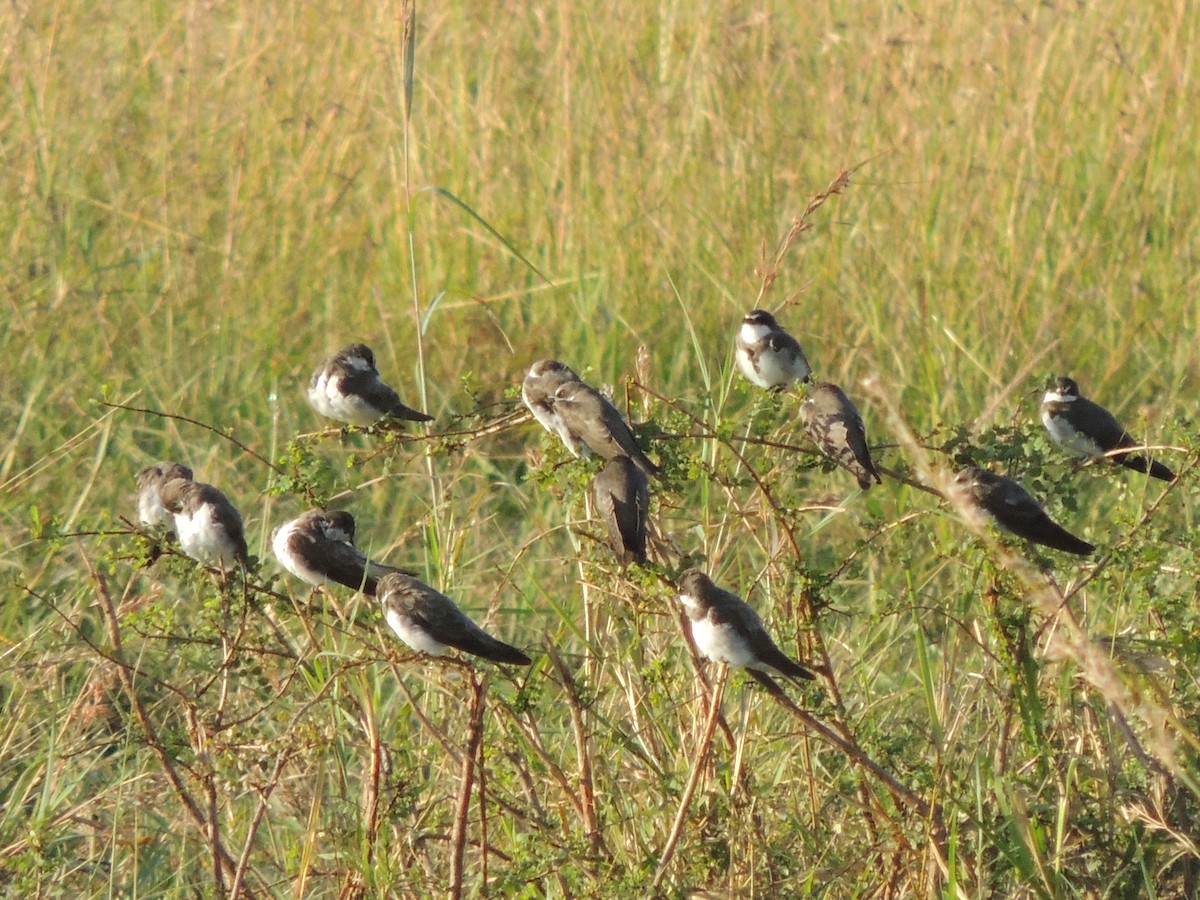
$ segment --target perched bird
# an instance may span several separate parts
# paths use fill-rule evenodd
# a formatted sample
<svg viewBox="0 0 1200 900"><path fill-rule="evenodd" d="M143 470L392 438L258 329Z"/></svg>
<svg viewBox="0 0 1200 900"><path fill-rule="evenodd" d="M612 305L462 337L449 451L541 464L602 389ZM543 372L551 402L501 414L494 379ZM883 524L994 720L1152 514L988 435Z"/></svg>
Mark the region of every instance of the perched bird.
<svg viewBox="0 0 1200 900"><path fill-rule="evenodd" d="M817 445L821 452L852 473L863 491L869 490L872 482L883 483L872 461L867 443L862 420L855 406L845 393L835 384L821 382L812 386L807 397L800 407L799 416L809 436Z"/></svg>
<svg viewBox="0 0 1200 900"><path fill-rule="evenodd" d="M1088 555L1096 549L1093 545L1075 536L1053 521L1036 499L1014 480L976 467L967 467L955 476L955 483L969 506L987 513L1002 527L1024 539L1056 549L1080 555Z"/></svg>
<svg viewBox="0 0 1200 900"><path fill-rule="evenodd" d="M548 359L535 362L524 379L522 386L522 401L545 430L559 437L570 452L577 457L587 454L587 448L579 436L571 431L553 407L553 397L557 389L566 382L579 382L580 378L574 370L558 360Z"/></svg>
<svg viewBox="0 0 1200 900"><path fill-rule="evenodd" d="M1097 403L1081 396L1076 382L1068 377L1059 377L1052 388L1045 393L1041 407L1041 419L1052 439L1076 457L1094 459L1123 448L1135 448L1139 445L1108 411ZM1176 475L1166 465L1137 454L1130 453L1111 456L1113 460L1123 466L1165 481L1172 481Z"/></svg>
<svg viewBox="0 0 1200 900"><path fill-rule="evenodd" d="M163 486L172 479L179 478L190 482L193 478L193 471L186 466L177 463L164 461L143 468L136 477L136 484L138 488L138 521L146 527L170 529L174 526L174 517L162 503L160 493Z"/></svg>
<svg viewBox="0 0 1200 900"><path fill-rule="evenodd" d="M489 635L464 614L451 599L413 577L396 572L381 577L378 586L378 594L386 622L403 642L415 650L440 656L450 647L499 663L528 666L532 661L524 652Z"/></svg>
<svg viewBox="0 0 1200 900"><path fill-rule="evenodd" d="M647 522L649 502L649 483L647 477L628 457L618 456L608 461L593 480L593 496L597 511L606 524L610 545L622 564L646 562Z"/></svg>
<svg viewBox="0 0 1200 900"><path fill-rule="evenodd" d="M203 563L229 568L236 562L246 565L248 561L248 551L241 515L221 491L209 484L176 477L168 482L160 490L161 501L164 507L173 514L175 527L181 548L189 556Z"/></svg>
<svg viewBox="0 0 1200 900"><path fill-rule="evenodd" d="M371 561L354 543L355 523L353 516L347 511L313 509L277 527L272 536L272 548L281 565L289 572L306 583L316 586L339 584L375 596L379 578L390 573L413 574L409 571Z"/></svg>
<svg viewBox="0 0 1200 900"><path fill-rule="evenodd" d="M422 422L431 421L433 417L406 406L394 390L381 380L373 351L363 344L356 343L348 346L329 357L314 371L308 387L308 399L313 408L322 415L346 423L365 427L375 424L382 419Z"/></svg>
<svg viewBox="0 0 1200 900"><path fill-rule="evenodd" d="M698 650L709 660L728 663L732 667L746 669L750 675L774 693L779 693L780 689L770 676L777 675L796 681L814 679L813 673L784 654L767 633L758 614L739 597L716 586L707 575L695 568L684 573L679 579L679 597L690 623L692 636Z"/></svg>
<svg viewBox="0 0 1200 900"><path fill-rule="evenodd" d="M569 431L576 436L593 452L607 461L619 456L628 457L644 474L657 476L661 469L648 459L638 445L631 430L615 406L595 389L580 381L568 381L559 386L551 399L551 406Z"/></svg>
<svg viewBox="0 0 1200 900"><path fill-rule="evenodd" d="M754 309L744 317L735 341L735 361L742 374L753 384L766 389L781 389L793 383L807 381L812 370L797 340L780 327L772 314L760 309Z"/></svg>

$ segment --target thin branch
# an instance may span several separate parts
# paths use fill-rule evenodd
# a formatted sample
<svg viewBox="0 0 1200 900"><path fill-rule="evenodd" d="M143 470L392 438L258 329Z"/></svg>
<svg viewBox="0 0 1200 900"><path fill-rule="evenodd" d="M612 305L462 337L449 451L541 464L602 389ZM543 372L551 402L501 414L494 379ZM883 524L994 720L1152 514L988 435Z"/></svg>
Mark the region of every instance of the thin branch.
<svg viewBox="0 0 1200 900"><path fill-rule="evenodd" d="M691 771L678 809L666 842L660 854L660 861L650 888L650 893L654 894L660 887L677 847L690 804L698 784L711 743L728 673L728 665L722 661L715 678L704 728L693 759Z"/></svg>
<svg viewBox="0 0 1200 900"><path fill-rule="evenodd" d="M458 900L462 897L463 859L468 827L468 817L473 784L475 763L482 737L483 725L484 701L487 685L487 674L471 676L472 691L470 713L470 723L467 743L462 754L462 778L456 807L452 838L451 868L449 894L450 900Z"/></svg>
<svg viewBox="0 0 1200 900"><path fill-rule="evenodd" d="M180 421L202 428L228 441L249 455L261 462L282 477L286 477L287 473L281 468L228 433L212 425L183 415L147 408L104 401L100 401L102 405L114 409L140 413L153 416Z"/></svg>
<svg viewBox="0 0 1200 900"><path fill-rule="evenodd" d="M551 645L547 648L548 656L565 691L571 715L572 726L579 762L578 776L583 822L588 841L594 851L610 857L610 853L604 843L602 834L599 828L589 746L582 707L575 682L557 651Z"/></svg>
<svg viewBox="0 0 1200 900"><path fill-rule="evenodd" d="M113 649L112 658L117 664L117 672L136 719L143 732L144 739L157 759L162 770L189 816L206 839L211 839L218 873L218 890L225 891L224 875L236 875L237 866L221 844L218 834L210 834L204 813L185 785L164 745L158 736L133 681L130 667L125 663L116 611L103 574L86 561L88 568L102 602L101 607ZM241 888L247 897L254 897L249 888Z"/></svg>
<svg viewBox="0 0 1200 900"><path fill-rule="evenodd" d="M237 900L246 872L255 837L268 808L270 796L281 780L282 773L290 758L293 748L287 748L282 751L265 786L259 789L260 803L248 830L230 891L230 897Z"/></svg>

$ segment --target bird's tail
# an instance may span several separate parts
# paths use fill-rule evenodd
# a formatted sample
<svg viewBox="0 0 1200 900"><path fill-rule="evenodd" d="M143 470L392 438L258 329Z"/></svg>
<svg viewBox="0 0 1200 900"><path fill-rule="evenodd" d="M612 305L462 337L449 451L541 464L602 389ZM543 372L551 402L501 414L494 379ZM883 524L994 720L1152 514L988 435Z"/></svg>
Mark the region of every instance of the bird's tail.
<svg viewBox="0 0 1200 900"><path fill-rule="evenodd" d="M1054 527L1045 529L1043 533L1038 536L1038 541L1043 544L1052 548L1079 555L1089 555L1096 549L1094 545L1077 537L1055 523L1049 523Z"/></svg>
<svg viewBox="0 0 1200 900"><path fill-rule="evenodd" d="M529 665L533 662L525 653L518 649L485 633L480 633L463 642L456 648L496 663L512 665Z"/></svg>
<svg viewBox="0 0 1200 900"><path fill-rule="evenodd" d="M1141 455L1127 455L1118 458L1118 462L1125 467L1161 480L1168 481L1174 480L1175 474L1170 468L1156 460L1150 460Z"/></svg>

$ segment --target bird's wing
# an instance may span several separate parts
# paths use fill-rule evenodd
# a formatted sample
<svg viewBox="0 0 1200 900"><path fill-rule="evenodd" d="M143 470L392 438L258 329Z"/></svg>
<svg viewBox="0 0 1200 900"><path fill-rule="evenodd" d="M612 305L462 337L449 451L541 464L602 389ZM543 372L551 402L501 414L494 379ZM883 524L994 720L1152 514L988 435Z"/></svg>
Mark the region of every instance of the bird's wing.
<svg viewBox="0 0 1200 900"><path fill-rule="evenodd" d="M803 356L803 352L797 340L787 332L777 331L767 335L764 340L765 346L774 352L783 352L793 356Z"/></svg>
<svg viewBox="0 0 1200 900"><path fill-rule="evenodd" d="M370 580L367 575L368 561L364 553L356 547L348 543L321 539L313 543L319 546L319 556L309 564L332 581L355 590L363 590L369 594L374 592L367 589L367 584Z"/></svg>
<svg viewBox="0 0 1200 900"><path fill-rule="evenodd" d="M1104 450L1138 446L1135 440L1108 410L1098 404L1084 398L1078 398L1073 403L1082 404L1090 425L1090 436Z"/></svg>
<svg viewBox="0 0 1200 900"><path fill-rule="evenodd" d="M414 421L430 421L432 417L405 405L396 392L380 378L377 372L352 370L343 375L343 392L361 395L370 406L398 418Z"/></svg>

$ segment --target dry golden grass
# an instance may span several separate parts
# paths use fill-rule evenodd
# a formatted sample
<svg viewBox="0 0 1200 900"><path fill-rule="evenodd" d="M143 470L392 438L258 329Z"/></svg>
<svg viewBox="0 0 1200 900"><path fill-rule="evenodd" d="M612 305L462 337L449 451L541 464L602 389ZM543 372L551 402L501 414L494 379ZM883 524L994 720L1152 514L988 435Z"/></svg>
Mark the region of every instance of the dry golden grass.
<svg viewBox="0 0 1200 900"><path fill-rule="evenodd" d="M0 602L0 889L14 896L182 895L405 896L645 896L678 813L682 829L660 890L676 896L1195 896L1197 881L1197 421L1198 12L1188 2L906 8L893 4L423 4L406 41L406 5L115 3L100 10L77 3L10 3L0 13L3 273L0 508L6 578ZM758 607L787 651L830 667L791 710L732 673L694 798L680 802L705 732L710 672L693 665L669 590L655 574L617 572L585 514L588 464L570 462L532 425L482 432L515 409L513 392L532 360L556 355L631 403L667 473L655 495L663 535ZM531 672L478 674L413 658L389 638L366 597L311 598L269 559L270 529L316 499L352 509L370 554L419 569L498 633L539 657ZM793 423L795 399L765 400L738 379L730 362L735 324L752 305L778 309L818 372L856 397L889 479L865 496L820 464ZM137 569L144 543L128 534L134 472L157 458L181 459L239 503L260 565L249 590L225 589L175 556ZM1094 561L1030 560L1027 548L973 527L919 486L968 457L1012 473L1100 550ZM324 432L302 389L319 358L354 339L369 343L402 396L438 416L431 442ZM1182 473L1170 488L1105 468L1075 469L1041 434L1035 394L1057 372L1070 372Z"/></svg>

